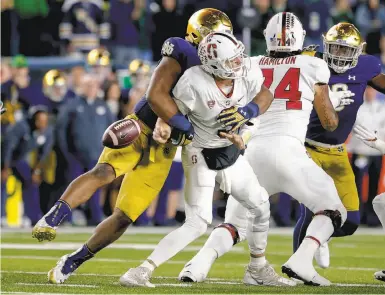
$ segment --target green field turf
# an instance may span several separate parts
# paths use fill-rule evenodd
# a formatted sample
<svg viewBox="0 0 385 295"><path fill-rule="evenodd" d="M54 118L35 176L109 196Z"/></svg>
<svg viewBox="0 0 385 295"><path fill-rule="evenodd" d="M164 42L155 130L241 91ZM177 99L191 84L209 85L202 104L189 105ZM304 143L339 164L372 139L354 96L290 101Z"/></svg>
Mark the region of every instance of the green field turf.
<svg viewBox="0 0 385 295"><path fill-rule="evenodd" d="M149 255L154 247L165 234L140 234L140 229L136 228L136 234L126 234L111 248L103 250L92 260L86 263L63 285L51 285L47 283L47 273L61 256L70 252L75 249L91 235L87 233L71 233L71 229L59 233L57 238L54 242L41 244L32 239L29 232L3 232L1 239L1 286L2 294L143 294L147 293L180 294L194 293L199 294L249 294L253 293L264 294L385 294L385 284L377 281L373 277L374 272L385 267L385 236L378 234L374 235L366 233L344 238L333 239L330 244L332 259L331 267L327 270L317 269L320 273L336 284L331 287L309 287L301 286L290 288L262 287L249 287L242 284L244 269L248 261L247 243L243 243L236 246L235 250L220 258L215 264L209 275L209 279L206 283L194 284L180 283L176 278L183 266L194 254L197 248L203 244L206 237L201 238L169 262L156 269L152 282L158 286L154 289L121 287L118 283L118 279L128 268L136 266ZM289 231L282 233L272 231L269 240L267 255L269 262L275 266L276 270L280 273L280 266L290 257L292 246L292 237L288 235Z"/></svg>

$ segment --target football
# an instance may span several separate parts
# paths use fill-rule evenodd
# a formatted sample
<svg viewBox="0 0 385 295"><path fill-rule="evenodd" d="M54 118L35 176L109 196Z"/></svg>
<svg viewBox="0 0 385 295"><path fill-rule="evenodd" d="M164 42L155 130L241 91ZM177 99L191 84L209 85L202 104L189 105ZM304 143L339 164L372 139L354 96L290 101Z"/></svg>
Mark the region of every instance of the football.
<svg viewBox="0 0 385 295"><path fill-rule="evenodd" d="M133 119L124 119L115 122L109 126L106 130L103 135L102 142L104 146L113 149L117 149L126 147L135 141L139 137L141 130L138 122Z"/></svg>

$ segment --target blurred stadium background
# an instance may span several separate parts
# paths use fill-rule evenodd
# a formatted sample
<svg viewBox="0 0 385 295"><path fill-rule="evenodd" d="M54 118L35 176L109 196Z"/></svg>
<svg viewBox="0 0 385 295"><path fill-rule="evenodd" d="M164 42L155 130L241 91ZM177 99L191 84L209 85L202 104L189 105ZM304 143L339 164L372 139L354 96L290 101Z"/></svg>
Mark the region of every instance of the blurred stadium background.
<svg viewBox="0 0 385 295"><path fill-rule="evenodd" d="M306 45L317 44L322 52L322 34L332 25L342 21L354 23L359 29L367 42L366 52L380 57L385 73L385 1L373 0L366 1L352 0L109 0L1 0L1 99L8 111L1 116L1 142L2 146L1 171L1 227L31 227L52 206L71 181L95 164L102 149L101 138L105 129L110 123L131 113L135 104L145 93L151 73L160 57L162 42L173 35L183 37L188 19L194 11L207 7L217 8L227 13L233 23L236 35L243 40L250 55L265 54L263 30L271 15L281 11L292 11L299 16L307 32ZM385 159L375 151L364 147L353 138L349 143L350 154L362 203L362 223L371 226L378 226L379 222L373 211L371 200L380 192L385 191ZM175 225L183 220L183 169L177 156L165 185L157 199L135 224L139 226L155 225L160 226ZM96 225L110 214L115 202L121 179L97 192L89 202L76 210L67 225L72 226ZM291 226L295 223L299 205L284 193L271 198L273 216L276 226ZM218 192L215 198L215 214L217 221L223 217L226 199ZM368 87L365 98L368 104L385 103L384 96ZM378 130L380 136L385 140L385 120L373 120L370 127ZM69 111L67 107L73 98L78 96L84 98L89 104L75 106L76 111ZM374 110L366 108L367 116L374 116Z"/></svg>

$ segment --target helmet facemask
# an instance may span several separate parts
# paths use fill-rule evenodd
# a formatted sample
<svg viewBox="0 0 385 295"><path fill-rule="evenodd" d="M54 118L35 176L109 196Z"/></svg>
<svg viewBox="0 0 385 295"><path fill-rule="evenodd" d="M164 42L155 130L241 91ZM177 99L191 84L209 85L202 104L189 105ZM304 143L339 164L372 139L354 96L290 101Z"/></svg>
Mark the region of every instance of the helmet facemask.
<svg viewBox="0 0 385 295"><path fill-rule="evenodd" d="M324 39L324 59L327 63L329 67L333 69L337 73L343 73L350 69L355 67L357 65L358 59L362 52L363 46L361 45L357 46L353 46L345 44L342 44L338 42L329 42Z"/></svg>

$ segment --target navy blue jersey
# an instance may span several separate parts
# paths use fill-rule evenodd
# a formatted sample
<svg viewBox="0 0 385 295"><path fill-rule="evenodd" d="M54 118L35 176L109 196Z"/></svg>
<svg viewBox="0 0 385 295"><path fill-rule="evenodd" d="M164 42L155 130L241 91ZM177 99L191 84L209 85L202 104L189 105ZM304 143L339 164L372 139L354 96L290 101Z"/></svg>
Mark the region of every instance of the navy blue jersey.
<svg viewBox="0 0 385 295"><path fill-rule="evenodd" d="M184 39L177 37L171 37L164 42L161 52L162 56L174 58L179 63L181 67L181 71L178 77L175 82L174 86L186 70L194 66L201 64L200 60L197 54L197 48L193 45ZM154 128L158 117L156 115L152 110L149 105L145 96L138 103L135 107L135 112L139 118L147 125L152 129ZM170 92L172 92L172 88Z"/></svg>
<svg viewBox="0 0 385 295"><path fill-rule="evenodd" d="M371 55L361 55L358 60L357 66L341 74L332 73L329 81L329 85L332 91L338 91L349 90L355 94L355 96L351 97L354 101L353 103L347 106L343 106L336 109L339 116L339 124L336 130L332 132L327 131L323 128L314 108L311 114L306 137L309 139L322 143L333 145L341 144L345 142L353 128L359 107L363 104L363 96L368 82L381 73L381 62L375 57Z"/></svg>

